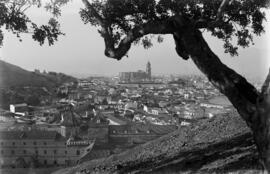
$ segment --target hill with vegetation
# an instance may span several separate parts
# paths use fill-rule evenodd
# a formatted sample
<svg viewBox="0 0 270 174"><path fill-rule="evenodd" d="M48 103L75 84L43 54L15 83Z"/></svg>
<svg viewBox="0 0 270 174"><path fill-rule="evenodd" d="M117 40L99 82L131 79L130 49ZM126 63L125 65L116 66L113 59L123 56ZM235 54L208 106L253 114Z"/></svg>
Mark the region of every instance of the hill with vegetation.
<svg viewBox="0 0 270 174"><path fill-rule="evenodd" d="M56 174L87 173L173 173L227 173L234 172L238 173L240 171L243 173L260 173L260 166L257 159L256 150L251 133L245 122L235 113L232 114L219 116L210 119L202 120L191 126L183 127L172 133L150 142L136 147L120 154L116 154L106 158L85 162L74 167L63 169L54 173Z"/></svg>
<svg viewBox="0 0 270 174"><path fill-rule="evenodd" d="M27 71L17 66L0 60L0 107L4 109L9 109L10 104L22 103L26 103L30 105L35 105L33 106L39 105L43 102L45 104L50 102L55 94L57 87L67 82L75 82L77 78L61 73L52 72L44 73Z"/></svg>
<svg viewBox="0 0 270 174"><path fill-rule="evenodd" d="M47 73L40 73L28 71L17 66L0 60L0 88L22 87L28 86L39 87L45 87L48 89L50 89L58 86L65 82L69 82L77 80L73 77L69 76L62 73L51 72Z"/></svg>

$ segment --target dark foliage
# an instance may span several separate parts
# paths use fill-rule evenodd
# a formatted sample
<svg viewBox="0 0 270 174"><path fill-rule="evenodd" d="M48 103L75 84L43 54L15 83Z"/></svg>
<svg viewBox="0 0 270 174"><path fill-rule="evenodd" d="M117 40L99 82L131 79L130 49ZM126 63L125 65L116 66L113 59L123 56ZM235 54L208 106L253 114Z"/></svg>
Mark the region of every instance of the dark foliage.
<svg viewBox="0 0 270 174"><path fill-rule="evenodd" d="M10 32L16 35L21 42L21 33L28 33L32 34L32 38L36 41L43 45L46 39L51 46L57 40L59 35L64 35L60 30L60 26L58 22L55 18L59 16L61 12L59 8L70 0L59 0L51 1L51 3L46 3L45 8L47 11L51 12L53 16L48 22L48 24L39 26L33 22L31 20L25 13L26 10L31 7L35 7L40 8L42 5L41 0L0 0L0 27L5 29ZM0 29L0 47L3 43L4 38L2 29Z"/></svg>
<svg viewBox="0 0 270 174"><path fill-rule="evenodd" d="M169 19L172 16L179 14L183 15L193 21L196 26L202 30L206 30L219 39L223 40L225 52L233 55L237 55L237 51L239 46L244 48L253 43L253 35L261 35L264 31L263 21L265 18L265 14L263 8L267 7L269 3L268 0L234 0L229 2L224 11L220 19L217 19L218 10L222 1L220 0L183 0L179 1L169 0L162 0L158 1L152 0L109 0L105 1L95 1L91 4L105 21L106 25L112 29L112 37L116 47L120 41L129 31L137 26L142 25L148 22L155 21L155 22ZM94 13L94 12L86 8L81 10L80 13L82 19L85 23L89 23L94 26L100 26L99 20ZM139 42L146 48L152 47L151 38L154 36L145 36L133 43L137 44ZM162 42L162 38L158 36L157 41Z"/></svg>
<svg viewBox="0 0 270 174"><path fill-rule="evenodd" d="M253 35L261 35L264 31L263 21L265 18L264 8L268 7L270 0L231 0L224 10L221 17L217 20L218 10L222 0L183 0L179 1L169 0L108 0L104 1L94 0L91 4L101 18L103 18L106 24L111 29L115 47L119 44L122 38L132 29L136 27L152 21L156 22L166 20L175 15L180 14L192 20L198 28L209 31L215 37L224 41L224 51L233 55L237 55L238 46L245 48L253 44ZM40 0L0 0L0 27L3 27L7 30L16 34L19 39L21 33L31 33L33 39L43 45L46 39L51 46L58 38L58 36L63 34L60 30L60 26L57 19L61 14L61 7L71 0L56 0L42 4ZM49 24L38 26L34 23L25 15L25 11L32 6L40 8L43 7L54 16L47 23ZM81 10L80 14L83 21L97 27L100 27L100 23L94 11L86 8ZM138 39L133 42L135 44L142 44L145 48L149 48L153 45L152 42L154 35L150 35ZM0 46L3 42L3 33L0 29ZM157 42L162 42L163 39L160 35L156 36Z"/></svg>

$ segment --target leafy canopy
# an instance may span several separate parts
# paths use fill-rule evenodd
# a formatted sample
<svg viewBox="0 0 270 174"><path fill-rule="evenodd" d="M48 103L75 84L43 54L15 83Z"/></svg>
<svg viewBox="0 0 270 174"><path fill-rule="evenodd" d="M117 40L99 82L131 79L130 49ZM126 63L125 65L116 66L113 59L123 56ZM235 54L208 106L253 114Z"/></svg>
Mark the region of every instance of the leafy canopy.
<svg viewBox="0 0 270 174"><path fill-rule="evenodd" d="M112 37L116 46L119 44L121 39L128 34L128 32L137 26L153 21L157 22L166 20L175 15L180 14L188 18L195 23L199 30L207 30L215 37L224 41L224 48L226 53L230 53L232 55L237 55L238 46L245 48L252 44L253 44L253 35L260 35L264 32L263 21L266 18L263 9L267 7L269 3L268 0L230 0L228 4L225 6L221 17L217 16L222 0L142 0L109 0L105 1L101 0L94 0L91 4L100 17L104 19L106 23L112 29ZM85 8L80 11L80 14L83 21L97 27L100 27L100 23L93 9ZM147 35L139 39L145 48L152 46L151 40L152 36ZM158 36L158 42L162 42L162 38ZM139 42L138 39L135 44Z"/></svg>
<svg viewBox="0 0 270 174"><path fill-rule="evenodd" d="M3 38L4 38L2 29L4 28L8 31L13 33L17 35L21 42L20 33L31 33L33 39L37 41L42 45L45 41L47 39L49 45L52 45L57 40L58 36L64 34L60 30L60 26L57 20L57 18L61 13L60 7L67 3L70 0L53 0L45 2L46 1L42 2L42 0L0 0L0 47L3 43ZM39 8L43 7L52 14L52 18L50 18L47 24L39 26L33 22L31 20L25 13L30 7L34 7Z"/></svg>
<svg viewBox="0 0 270 174"><path fill-rule="evenodd" d="M117 46L124 37L133 29L148 22L161 22L167 20L175 15L180 14L192 20L200 30L205 30L209 32L215 37L224 41L224 46L225 52L233 55L237 55L237 50L239 46L244 48L252 44L254 35L261 35L264 31L263 22L265 18L264 10L269 4L269 0L228 0L229 3L225 6L221 16L218 11L223 0L92 0L92 9L86 8L80 10L80 14L83 21L97 27L102 27L97 16L101 17L106 22L106 26L109 26L114 44ZM2 45L3 39L3 28L17 35L20 40L20 33L31 33L33 39L37 41L42 45L47 40L50 46L58 39L58 36L63 34L60 30L60 26L57 19L61 14L61 7L71 0L49 0L45 1L39 0L0 0L0 46ZM33 22L24 12L31 7L43 7L52 14L52 18L48 22L48 24L39 26ZM147 35L137 39L132 43L136 44L141 43L146 49L152 46L153 35ZM157 41L162 42L163 38L158 34Z"/></svg>

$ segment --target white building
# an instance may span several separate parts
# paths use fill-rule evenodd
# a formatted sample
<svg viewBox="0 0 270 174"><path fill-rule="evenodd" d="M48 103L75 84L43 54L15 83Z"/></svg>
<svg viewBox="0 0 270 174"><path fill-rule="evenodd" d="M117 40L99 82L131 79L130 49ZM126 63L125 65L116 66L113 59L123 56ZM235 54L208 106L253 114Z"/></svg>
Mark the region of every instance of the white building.
<svg viewBox="0 0 270 174"><path fill-rule="evenodd" d="M19 104L10 104L10 112L20 115L25 116L28 112L28 105L26 103L23 103Z"/></svg>

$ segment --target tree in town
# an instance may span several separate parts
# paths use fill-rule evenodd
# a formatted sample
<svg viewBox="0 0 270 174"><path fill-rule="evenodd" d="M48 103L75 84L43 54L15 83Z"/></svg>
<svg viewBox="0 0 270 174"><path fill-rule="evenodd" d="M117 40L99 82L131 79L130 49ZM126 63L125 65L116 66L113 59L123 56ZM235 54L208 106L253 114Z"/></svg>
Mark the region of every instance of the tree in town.
<svg viewBox="0 0 270 174"><path fill-rule="evenodd" d="M254 138L259 154L260 160L266 170L270 171L270 84L270 72L262 87L259 91L242 76L221 62L218 56L209 47L202 34L205 31L224 42L224 52L233 56L238 55L238 47L246 48L253 43L253 37L260 36L264 31L265 10L269 7L269 0L94 0L90 2L87 0L82 0L86 8L80 10L81 17L84 23L98 28L98 31L104 40L105 46L105 55L116 60L120 60L127 55L129 50L133 44L142 44L146 49L153 45L152 41L156 38L159 43L163 41L162 35L172 35L175 42L175 48L178 55L186 60L191 59L195 64L207 77L212 84L222 93L227 96L230 101L253 132ZM46 9L52 13L54 17L48 25L38 26L29 20L21 6L28 8L28 5L18 5L16 0L2 0L0 3L0 9L3 13L0 16L0 26L5 26L7 30L11 31L18 35L23 32L29 32L33 33L33 39L43 44L46 38L51 45L57 40L57 36L62 34L57 21L57 17L61 14L60 7L68 2L68 0L57 0L51 1L45 5ZM40 0L20 0L26 4L28 3L40 6ZM2 41L3 35L0 31L0 41Z"/></svg>

